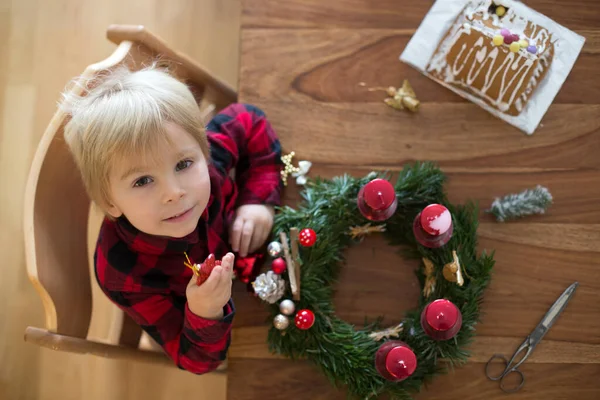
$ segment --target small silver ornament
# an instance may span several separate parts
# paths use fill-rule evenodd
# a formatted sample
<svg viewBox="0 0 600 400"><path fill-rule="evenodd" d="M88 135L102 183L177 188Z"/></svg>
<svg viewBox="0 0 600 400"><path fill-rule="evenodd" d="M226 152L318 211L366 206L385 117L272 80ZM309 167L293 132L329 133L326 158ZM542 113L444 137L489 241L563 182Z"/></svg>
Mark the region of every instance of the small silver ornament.
<svg viewBox="0 0 600 400"><path fill-rule="evenodd" d="M295 309L295 305L293 301L289 299L285 299L279 304L279 308L282 314L287 315L291 315L294 313Z"/></svg>
<svg viewBox="0 0 600 400"><path fill-rule="evenodd" d="M272 241L274 242L269 243L267 250L269 255L274 258L276 258L280 256L282 251L282 247L281 243L277 241Z"/></svg>
<svg viewBox="0 0 600 400"><path fill-rule="evenodd" d="M276 329L281 330L285 330L289 325L289 320L285 315L279 314L274 317L273 324Z"/></svg>

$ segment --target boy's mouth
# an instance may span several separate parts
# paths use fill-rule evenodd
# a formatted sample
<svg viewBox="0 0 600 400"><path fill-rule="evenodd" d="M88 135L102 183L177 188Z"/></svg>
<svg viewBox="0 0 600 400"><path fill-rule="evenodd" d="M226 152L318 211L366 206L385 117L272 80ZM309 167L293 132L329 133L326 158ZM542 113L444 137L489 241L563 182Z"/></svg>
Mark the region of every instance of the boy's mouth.
<svg viewBox="0 0 600 400"><path fill-rule="evenodd" d="M165 221L171 222L180 221L191 215L191 211L192 211L194 207L192 207L180 213L174 215L164 220Z"/></svg>

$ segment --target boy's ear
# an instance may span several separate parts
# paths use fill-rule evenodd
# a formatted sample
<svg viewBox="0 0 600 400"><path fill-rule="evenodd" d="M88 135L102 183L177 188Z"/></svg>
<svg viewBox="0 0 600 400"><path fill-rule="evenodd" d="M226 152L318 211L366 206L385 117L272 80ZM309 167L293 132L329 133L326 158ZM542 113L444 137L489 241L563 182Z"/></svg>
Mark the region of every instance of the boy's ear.
<svg viewBox="0 0 600 400"><path fill-rule="evenodd" d="M108 204L106 207L106 211L107 211L109 215L116 219L122 216L123 214L121 210L116 206L112 204Z"/></svg>

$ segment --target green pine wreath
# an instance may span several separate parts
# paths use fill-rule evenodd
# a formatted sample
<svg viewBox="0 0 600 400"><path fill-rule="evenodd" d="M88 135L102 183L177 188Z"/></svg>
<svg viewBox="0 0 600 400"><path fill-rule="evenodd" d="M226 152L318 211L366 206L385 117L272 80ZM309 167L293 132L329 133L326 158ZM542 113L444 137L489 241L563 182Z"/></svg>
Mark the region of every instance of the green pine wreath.
<svg viewBox="0 0 600 400"><path fill-rule="evenodd" d="M416 354L418 365L413 375L401 382L390 382L381 377L374 366L375 353L386 339L376 341L368 335L380 328L381 318L363 327L355 327L337 317L332 302L334 286L344 259L344 249L358 242L349 235L350 228L363 225L368 222L358 211L356 199L360 188L376 177L385 176L374 172L360 179L346 175L329 180L317 178L308 182L302 193L303 203L296 209L282 206L275 218L274 237L279 238L279 232L289 232L292 227L311 228L317 233L318 240L313 247L300 247L299 261L301 265L301 299L296 304L295 310L308 309L315 313L315 323L309 330L300 330L294 326L293 319L286 330L281 331L272 326L268 335L269 348L272 352L295 359L308 359L319 367L335 386L347 386L349 395L364 399L386 393L396 399L411 399L410 393L419 391L423 383L452 366L465 363L470 355L466 348L474 337L483 293L489 282L494 263L493 254L476 254L477 207L472 203L456 206L448 202L443 189L445 175L432 163L427 162L406 166L401 172L395 185L398 202L396 213L387 222L384 234L391 245L398 246L407 257L430 259L434 264L435 290L426 298L422 291L418 305L404 316L402 330L394 340L401 340L408 344ZM420 246L413 235L412 224L415 217L423 208L432 203L444 204L452 214L454 231L450 242L437 250ZM447 298L461 310L463 321L461 330L452 340L436 342L425 334L420 324L420 315L426 304L438 298ZM453 261L452 250L458 253L464 275L464 286L445 280L442 271L443 265ZM416 273L423 289L425 282L424 266L422 262ZM280 312L278 302L269 306L272 320ZM293 298L289 286L280 300ZM287 282L288 276L286 271L282 276Z"/></svg>

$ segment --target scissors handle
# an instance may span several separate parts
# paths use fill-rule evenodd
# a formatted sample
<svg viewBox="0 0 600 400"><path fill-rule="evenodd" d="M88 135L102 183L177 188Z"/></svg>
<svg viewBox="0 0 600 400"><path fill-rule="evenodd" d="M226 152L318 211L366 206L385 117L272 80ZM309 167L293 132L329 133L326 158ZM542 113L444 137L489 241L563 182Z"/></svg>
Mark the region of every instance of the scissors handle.
<svg viewBox="0 0 600 400"><path fill-rule="evenodd" d="M495 381L500 381L500 388L506 393L512 393L516 392L522 388L525 382L525 378L523 373L516 367L518 366L511 367L508 359L504 355L498 354L494 354L489 360L486 364L486 374L489 379ZM499 359L503 361L505 366L503 371L498 376L492 376L489 371L489 366L495 359ZM518 383L512 387L507 387L505 384L505 378L514 373L518 375L520 379Z"/></svg>
<svg viewBox="0 0 600 400"><path fill-rule="evenodd" d="M500 354L495 354L487 361L485 369L486 375L490 380L494 381L498 381L502 379L508 372L508 360L504 355ZM499 375L495 376L491 375L489 371L489 368L492 363L495 359L503 360L504 364L504 369Z"/></svg>
<svg viewBox="0 0 600 400"><path fill-rule="evenodd" d="M522 372L518 369L512 369L512 370L503 376L500 381L500 388L506 393L514 393L520 390L523 386L525 382L525 378ZM505 379L512 374L518 374L520 378L520 381L515 386L511 387L506 387L505 384Z"/></svg>

